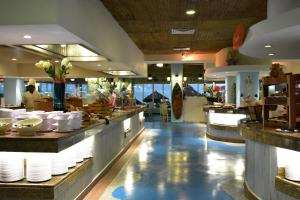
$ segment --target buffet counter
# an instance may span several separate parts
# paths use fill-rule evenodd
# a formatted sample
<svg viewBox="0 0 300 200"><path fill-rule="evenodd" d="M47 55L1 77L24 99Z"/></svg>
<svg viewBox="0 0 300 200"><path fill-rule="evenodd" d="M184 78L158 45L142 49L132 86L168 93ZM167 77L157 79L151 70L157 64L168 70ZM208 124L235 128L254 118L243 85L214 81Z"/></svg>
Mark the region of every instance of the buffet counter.
<svg viewBox="0 0 300 200"><path fill-rule="evenodd" d="M109 119L109 124L105 124L105 120L96 121L81 129L66 133L47 132L33 136L20 136L15 132L9 132L5 135L0 136L0 153L4 164L8 165L14 159L18 160L23 156L21 160L24 166L24 156L26 159L26 177L21 180L14 182L10 181L6 182L0 182L0 197L6 200L25 199L48 200L53 199L57 200L74 199L81 195L85 190L93 185L122 153L126 150L133 141L144 129L144 108L139 108L123 111L115 111ZM37 175L42 176L42 171L38 171L29 178L31 172L28 168L32 170L39 165L43 165L42 170L46 170L46 162L52 163L52 174L47 181L38 182ZM60 161L69 160L71 156L75 156L74 165L68 167L66 173L59 173ZM58 171L54 175L53 162L56 166ZM11 170L16 169L14 166Z"/></svg>
<svg viewBox="0 0 300 200"><path fill-rule="evenodd" d="M240 143L244 143L244 141L240 135L239 130L239 120L247 117L247 110L245 109L229 108L217 107L207 106L202 109L206 112L206 117L207 129L206 133L207 137L212 138L210 139L228 142Z"/></svg>
<svg viewBox="0 0 300 200"><path fill-rule="evenodd" d="M246 142L246 158L245 181L245 191L249 199L261 199L284 200L291 200L300 199L300 183L299 185L300 177L300 163L299 159L300 153L300 132L289 133L276 131L274 128L262 128L262 124L248 124L245 122L241 122L240 127L241 134Z"/></svg>

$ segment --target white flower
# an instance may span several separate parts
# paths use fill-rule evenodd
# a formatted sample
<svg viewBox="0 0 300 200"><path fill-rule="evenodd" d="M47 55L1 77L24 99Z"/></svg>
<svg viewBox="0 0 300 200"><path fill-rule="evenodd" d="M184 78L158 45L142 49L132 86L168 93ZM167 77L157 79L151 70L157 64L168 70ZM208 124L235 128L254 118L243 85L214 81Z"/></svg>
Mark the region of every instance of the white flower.
<svg viewBox="0 0 300 200"><path fill-rule="evenodd" d="M72 69L72 67L73 67L71 63L69 62L66 67L68 68L66 69Z"/></svg>
<svg viewBox="0 0 300 200"><path fill-rule="evenodd" d="M44 62L45 61L41 60L34 65L38 68L43 68L43 64Z"/></svg>
<svg viewBox="0 0 300 200"><path fill-rule="evenodd" d="M43 63L42 67L47 70L51 67L52 63L51 65L50 61L47 61L43 62Z"/></svg>
<svg viewBox="0 0 300 200"><path fill-rule="evenodd" d="M70 62L68 58L64 58L61 62L61 66L67 66L69 62Z"/></svg>

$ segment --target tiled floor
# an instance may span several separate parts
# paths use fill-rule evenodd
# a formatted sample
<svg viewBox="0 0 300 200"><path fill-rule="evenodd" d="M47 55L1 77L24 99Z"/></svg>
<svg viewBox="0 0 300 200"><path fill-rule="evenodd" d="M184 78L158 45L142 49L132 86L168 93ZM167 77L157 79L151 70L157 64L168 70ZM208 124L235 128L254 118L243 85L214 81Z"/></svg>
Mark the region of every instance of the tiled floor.
<svg viewBox="0 0 300 200"><path fill-rule="evenodd" d="M246 199L243 195L243 180L242 175L244 171L244 145L239 145L212 141L204 137L205 126L201 124L189 123L173 123L147 122L143 140L137 148L131 152L129 159L123 165L120 171L110 183L102 189L100 198L95 196L89 199L112 200L195 200L201 199L206 200L213 200Z"/></svg>

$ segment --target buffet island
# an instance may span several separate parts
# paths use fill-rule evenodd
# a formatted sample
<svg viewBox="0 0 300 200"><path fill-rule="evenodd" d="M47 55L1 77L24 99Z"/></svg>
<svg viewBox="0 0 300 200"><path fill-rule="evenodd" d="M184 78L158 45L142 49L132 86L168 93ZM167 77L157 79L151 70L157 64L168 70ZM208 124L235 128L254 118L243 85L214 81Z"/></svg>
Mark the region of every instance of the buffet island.
<svg viewBox="0 0 300 200"><path fill-rule="evenodd" d="M262 78L263 94L263 118L261 122L257 123L248 120L241 120L240 127L241 134L246 141L246 156L245 183L244 181L246 195L251 199L293 200L300 199L300 134L299 130L300 124L300 112L299 108L300 100L300 74L289 74L277 73L283 70L271 70L270 76ZM279 65L273 65L271 66L279 69Z"/></svg>
<svg viewBox="0 0 300 200"><path fill-rule="evenodd" d="M243 108L236 108L231 106L225 107L227 106L216 105L212 105L210 106L206 106L202 109L205 113L206 117L206 133L207 137L208 137L214 140L229 142L238 143L244 143L243 139L240 135L239 128L238 123L239 125L239 120L247 117L248 110Z"/></svg>
<svg viewBox="0 0 300 200"><path fill-rule="evenodd" d="M64 113L58 112L50 112L34 111L30 114L35 114L40 116L40 118L31 117L20 122L14 122L12 126L10 122L0 122L10 124L11 130L1 130L0 141L0 197L5 197L6 200L25 199L47 200L54 199L56 200L75 199L82 195L98 181L104 173L130 145L133 141L144 129L144 107L136 107L134 108L114 111L108 116L103 119L99 119L95 118L87 123L81 123L81 117L76 111ZM51 124L57 127L52 131L46 131L49 117L50 114L55 114L56 123ZM37 129L33 129L38 118L44 122ZM0 114L7 113L13 113L3 109ZM22 109L22 114L18 114L19 118L26 114ZM69 124L64 124L63 120L67 120ZM69 126L73 127L70 130L65 128ZM48 115L47 119L42 116ZM78 116L73 118L69 116ZM43 131L40 130L44 127Z"/></svg>
<svg viewBox="0 0 300 200"><path fill-rule="evenodd" d="M291 200L300 199L300 163L299 159L300 153L300 133L289 133L277 131L272 128L263 128L263 124L249 124L241 122L241 135L246 139L246 152L245 185L245 190L246 194L249 199L261 199L284 200Z"/></svg>

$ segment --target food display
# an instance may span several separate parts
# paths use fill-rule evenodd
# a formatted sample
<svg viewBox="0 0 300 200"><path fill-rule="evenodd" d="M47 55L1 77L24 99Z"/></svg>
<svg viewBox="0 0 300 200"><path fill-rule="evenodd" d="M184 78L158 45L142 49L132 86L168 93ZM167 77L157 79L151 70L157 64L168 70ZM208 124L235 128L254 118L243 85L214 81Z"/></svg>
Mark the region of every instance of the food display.
<svg viewBox="0 0 300 200"><path fill-rule="evenodd" d="M42 110L46 112L54 111L53 110L53 98L51 97L46 96L34 101L34 106L35 110Z"/></svg>
<svg viewBox="0 0 300 200"><path fill-rule="evenodd" d="M12 122L12 118L0 118L0 134L5 134L5 132L9 130L11 128Z"/></svg>
<svg viewBox="0 0 300 200"><path fill-rule="evenodd" d="M30 118L32 119L27 119L19 121L13 124L13 126L20 135L28 136L35 135L36 132L38 131L42 124L43 120L40 118Z"/></svg>
<svg viewBox="0 0 300 200"><path fill-rule="evenodd" d="M97 100L91 104L88 105L87 109L88 113L98 114L102 116L111 116L112 111L113 109L111 108L109 103L108 100L102 98Z"/></svg>

